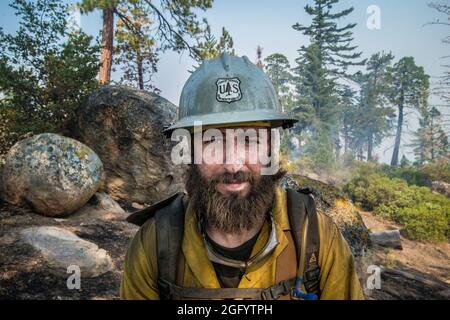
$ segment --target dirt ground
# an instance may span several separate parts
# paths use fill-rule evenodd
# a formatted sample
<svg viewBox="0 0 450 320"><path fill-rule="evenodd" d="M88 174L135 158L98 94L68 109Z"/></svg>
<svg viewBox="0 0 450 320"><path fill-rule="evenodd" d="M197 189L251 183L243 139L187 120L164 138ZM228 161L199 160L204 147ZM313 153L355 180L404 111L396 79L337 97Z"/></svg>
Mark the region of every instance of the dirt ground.
<svg viewBox="0 0 450 320"><path fill-rule="evenodd" d="M15 207L0 201L0 299L55 299L59 300L74 299L118 299L119 288L122 271L123 260L129 241L138 229L124 220L126 216L95 216L88 218L76 216L65 219L57 219L40 216L30 210ZM82 278L80 290L71 290L67 288L67 276L58 277L48 272L47 266L42 256L34 251L30 246L19 241L16 236L18 230L31 225L36 226L44 225L61 227L73 232L81 238L95 243L109 253L113 262L113 270L95 278Z"/></svg>
<svg viewBox="0 0 450 320"><path fill-rule="evenodd" d="M401 236L402 250L398 250L378 247L372 247L364 263L369 264L380 265L391 270L400 271L399 273L382 273L381 290L372 290L372 292L366 292L369 298L380 299L450 299L450 243L426 243L417 241L413 241ZM400 227L391 222L375 216L368 212L362 211L361 215L365 224L372 232L388 230L400 229Z"/></svg>
<svg viewBox="0 0 450 320"><path fill-rule="evenodd" d="M57 219L39 216L30 210L15 207L0 201L0 299L118 299L118 295L124 255L129 242L138 229L124 220L128 213L120 215L106 215L85 217L75 216L65 219ZM449 243L434 244L412 241L402 237L403 250L397 250L373 247L362 257L357 259L364 288L367 275L366 270L368 265L380 265L386 268L406 272L406 274L396 274L382 273L382 288L378 290L365 290L366 298L371 299L450 299L450 247ZM82 279L80 290L67 290L66 277L58 277L49 273L44 259L29 246L19 241L16 236L19 229L32 225L45 225L62 227L73 232L82 238L96 243L99 247L108 251L113 261L113 270L99 277L88 279ZM367 212L361 212L362 218L367 227L374 231L391 229L399 227ZM120 203L123 208L130 210L125 203Z"/></svg>

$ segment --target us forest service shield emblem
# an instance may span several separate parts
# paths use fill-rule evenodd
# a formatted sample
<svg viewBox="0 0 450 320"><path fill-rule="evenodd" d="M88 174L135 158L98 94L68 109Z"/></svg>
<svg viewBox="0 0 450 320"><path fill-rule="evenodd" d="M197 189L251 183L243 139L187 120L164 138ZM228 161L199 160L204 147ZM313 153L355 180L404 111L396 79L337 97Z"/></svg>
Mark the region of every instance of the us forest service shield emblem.
<svg viewBox="0 0 450 320"><path fill-rule="evenodd" d="M217 101L230 103L234 101L239 101L242 97L240 86L241 81L236 77L234 78L221 78L217 79L216 83L217 89L216 97Z"/></svg>

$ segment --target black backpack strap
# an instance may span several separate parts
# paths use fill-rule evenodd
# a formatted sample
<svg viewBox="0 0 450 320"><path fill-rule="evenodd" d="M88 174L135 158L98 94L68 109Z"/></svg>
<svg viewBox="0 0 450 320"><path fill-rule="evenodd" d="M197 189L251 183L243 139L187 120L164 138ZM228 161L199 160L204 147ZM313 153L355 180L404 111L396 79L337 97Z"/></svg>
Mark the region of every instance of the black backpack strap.
<svg viewBox="0 0 450 320"><path fill-rule="evenodd" d="M181 250L182 240L184 232L184 209L182 196L178 196L168 205L156 211L155 215L157 251L158 277L158 283L161 299L171 299L170 292L164 283L176 283L178 264Z"/></svg>
<svg viewBox="0 0 450 320"><path fill-rule="evenodd" d="M287 189L288 214L298 259L299 267L303 269L303 282L308 293L314 293L319 296L320 294L320 269L318 264L319 250L320 243L319 238L318 219L314 199L307 190L303 189L298 191L291 189ZM304 230L306 233L306 242L304 245L304 253L301 252L303 235ZM307 228L304 228L306 217L308 222Z"/></svg>
<svg viewBox="0 0 450 320"><path fill-rule="evenodd" d="M155 215L156 211L170 204L175 198L184 196L185 193L177 192L164 199L153 204L145 208L132 213L126 218L127 222L134 224L138 226L142 226L146 221Z"/></svg>
<svg viewBox="0 0 450 320"><path fill-rule="evenodd" d="M148 207L130 214L125 220L136 225L141 226L150 218L155 217L156 229L157 262L158 266L158 283L160 299L171 299L170 288L165 284L170 283L177 283L179 260L181 256L181 248L184 231L184 216L185 210L183 202L184 193L178 192Z"/></svg>
<svg viewBox="0 0 450 320"><path fill-rule="evenodd" d="M308 292L316 293L318 296L320 293L320 268L318 263L320 242L319 235L319 230L317 213L315 203L313 198L309 196L309 200L306 205L308 214L308 229L306 241L306 256L306 266L304 274L304 281L305 287Z"/></svg>

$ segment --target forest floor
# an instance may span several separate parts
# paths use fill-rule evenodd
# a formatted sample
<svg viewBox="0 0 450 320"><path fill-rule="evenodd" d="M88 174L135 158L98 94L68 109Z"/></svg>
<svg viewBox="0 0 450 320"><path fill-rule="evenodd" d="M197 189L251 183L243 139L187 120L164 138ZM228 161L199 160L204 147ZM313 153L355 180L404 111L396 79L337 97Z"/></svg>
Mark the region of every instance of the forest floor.
<svg viewBox="0 0 450 320"><path fill-rule="evenodd" d="M16 207L0 201L0 299L118 299L119 289L124 255L130 240L138 229L125 221L126 215L105 215L82 218L76 216L65 219L56 219L40 216L30 210ZM395 272L382 272L381 290L364 290L368 299L450 299L450 243L435 244L413 241L401 237L403 250L397 250L373 247L361 258L357 259L362 277L362 284L365 289L368 274L363 275L369 264L378 265ZM82 279L80 290L68 290L66 282L67 276L57 277L48 272L44 259L29 246L19 241L16 235L21 228L42 225L58 226L73 232L82 238L94 242L109 253L113 261L113 270L95 278ZM364 223L372 232L399 228L395 225L368 212L361 212ZM125 204L119 203L126 209Z"/></svg>
<svg viewBox="0 0 450 320"><path fill-rule="evenodd" d="M129 242L139 228L125 221L126 215L102 215L86 217L76 215L65 219L57 219L41 216L28 209L21 208L10 205L0 200L0 299L48 299L52 300L85 299L118 299L120 282L123 268L123 261ZM53 226L62 228L73 232L82 239L92 242L108 252L111 257L113 267L111 271L94 278L81 278L81 289L68 289L67 284L68 273L57 276L49 271L45 259L30 246L19 240L17 236L19 230L29 226Z"/></svg>
<svg viewBox="0 0 450 320"><path fill-rule="evenodd" d="M393 249L374 246L363 260L365 265L371 264L381 266L388 270L382 273L381 290L365 290L366 296L371 299L450 299L450 243L428 243L410 240L402 236L401 237L402 250ZM379 217L375 216L369 212L361 211L360 213L366 226L373 232L389 230L400 229L398 225Z"/></svg>

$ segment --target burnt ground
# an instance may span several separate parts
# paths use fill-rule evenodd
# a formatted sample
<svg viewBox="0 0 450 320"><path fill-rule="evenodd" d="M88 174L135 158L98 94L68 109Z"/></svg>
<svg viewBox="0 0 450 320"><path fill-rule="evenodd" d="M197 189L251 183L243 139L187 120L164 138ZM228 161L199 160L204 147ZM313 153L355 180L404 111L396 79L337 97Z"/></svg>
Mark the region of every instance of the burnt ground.
<svg viewBox="0 0 450 320"><path fill-rule="evenodd" d="M378 247L372 247L365 258L364 265L372 264L382 266L388 270L381 273L381 290L366 290L367 298L374 299L386 300L397 299L417 300L428 299L450 299L450 243L432 243L413 241L401 236L402 250L398 250ZM386 230L399 229L399 227L393 223L373 215L369 212L361 212L364 222L371 231L381 231Z"/></svg>
<svg viewBox="0 0 450 320"><path fill-rule="evenodd" d="M80 222L79 218L58 220L52 218L39 216L28 209L18 208L0 201L0 299L56 299L60 300L69 299L118 299L119 290L123 261L126 249L137 228L124 221L125 216L109 217L105 219L93 218L84 220ZM80 290L71 290L67 288L67 279L64 275L59 277L48 271L48 267L42 256L30 246L19 241L15 236L17 229L32 226L46 225L62 227L73 232L83 239L93 242L108 252L113 260L113 270L95 278L82 278Z"/></svg>
<svg viewBox="0 0 450 320"><path fill-rule="evenodd" d="M0 299L119 299L118 295L124 255L127 247L137 228L124 221L126 214L108 216L78 217L63 219L55 219L38 215L29 209L15 207L0 201ZM372 264L381 265L390 270L405 272L401 274L382 272L382 290L365 290L367 299L450 299L449 281L450 277L449 243L435 244L417 242L402 238L403 251L372 247L361 257L357 258L360 276L365 288L367 266ZM82 279L80 290L68 290L65 276L56 276L48 271L48 266L42 257L28 245L18 240L16 234L21 227L47 225L62 227L74 232L81 238L94 242L100 247L108 251L113 261L113 270L96 278ZM390 223L374 216L364 211L362 215L365 224L373 231L388 229L395 227Z"/></svg>

